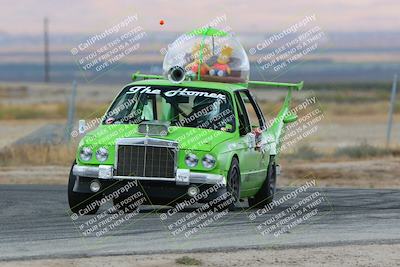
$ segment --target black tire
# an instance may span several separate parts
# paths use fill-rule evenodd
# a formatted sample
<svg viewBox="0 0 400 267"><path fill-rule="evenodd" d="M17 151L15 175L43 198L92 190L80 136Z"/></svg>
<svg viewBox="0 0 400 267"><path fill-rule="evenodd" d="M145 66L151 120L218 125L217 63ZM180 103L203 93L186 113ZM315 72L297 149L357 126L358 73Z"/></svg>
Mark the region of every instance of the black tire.
<svg viewBox="0 0 400 267"><path fill-rule="evenodd" d="M273 200L274 195L276 191L276 168L275 157L271 155L267 171L267 176L261 188L260 189L254 197L255 198L248 198L249 206L250 207L258 208L262 207L267 204L270 204Z"/></svg>
<svg viewBox="0 0 400 267"><path fill-rule="evenodd" d="M222 210L228 208L229 211L234 211L239 202L240 198L240 171L238 159L235 156L232 160L230 168L228 172L227 187L227 192L229 192L229 196L228 196L227 200L232 197L235 199L226 207L222 207Z"/></svg>
<svg viewBox="0 0 400 267"><path fill-rule="evenodd" d="M70 210L74 213L79 214L79 211L85 209L89 203L93 202L94 200L98 199L98 197L94 197L94 194L90 193L78 193L73 191L73 188L75 184L76 178L76 177L72 172L73 164L71 168L69 176L68 189L68 199ZM85 214L85 215L94 214L98 211L100 205L96 205L95 207L86 213Z"/></svg>

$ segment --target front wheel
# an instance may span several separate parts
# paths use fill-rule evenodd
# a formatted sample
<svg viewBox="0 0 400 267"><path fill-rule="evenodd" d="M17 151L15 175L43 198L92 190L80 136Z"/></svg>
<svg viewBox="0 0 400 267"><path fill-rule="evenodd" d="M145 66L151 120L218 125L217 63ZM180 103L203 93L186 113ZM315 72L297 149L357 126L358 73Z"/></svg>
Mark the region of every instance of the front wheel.
<svg viewBox="0 0 400 267"><path fill-rule="evenodd" d="M267 176L261 188L260 189L254 197L255 198L249 198L248 200L250 208L251 207L258 208L262 207L267 204L270 204L273 200L274 195L276 191L276 168L275 157L271 155L270 159L269 166L268 164Z"/></svg>
<svg viewBox="0 0 400 267"><path fill-rule="evenodd" d="M99 208L99 205L95 204L96 205L92 205L97 198L93 194L89 193L82 193L74 192L73 189L77 178L72 172L73 164L71 168L69 176L68 189L68 200L70 209L73 213L80 214L96 214Z"/></svg>
<svg viewBox="0 0 400 267"><path fill-rule="evenodd" d="M237 159L238 158L233 158L232 161L228 174L227 185L227 190L228 196L226 200L228 204L227 207L229 211L234 211L239 202L240 196L240 172L239 163Z"/></svg>

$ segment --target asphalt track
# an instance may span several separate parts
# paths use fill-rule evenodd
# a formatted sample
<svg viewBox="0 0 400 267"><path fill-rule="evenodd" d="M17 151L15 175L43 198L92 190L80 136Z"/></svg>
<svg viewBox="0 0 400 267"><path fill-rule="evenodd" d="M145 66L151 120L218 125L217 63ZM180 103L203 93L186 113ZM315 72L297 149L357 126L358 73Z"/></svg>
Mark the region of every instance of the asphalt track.
<svg viewBox="0 0 400 267"><path fill-rule="evenodd" d="M132 213L132 217L102 236L97 237L90 235L85 237L79 227L95 216L84 216L73 222L67 212L66 186L14 185L0 185L0 260L44 258L66 258L105 255L139 254L194 251L219 251L249 248L275 248L296 247L339 246L343 244L390 243L400 243L400 190L350 189L338 189L314 188L300 194L295 198L286 200L280 205L265 214L254 217L256 210L239 209L228 214L214 213L214 220L205 227L198 228L198 232L185 236L188 231L174 234L169 228L173 230L182 225L178 218L187 217L194 209L188 209L168 217L164 221L160 219L160 214L165 214L167 208L153 210L151 206L145 206L139 214ZM289 216L295 212L287 209L312 194L317 195L321 202L314 202L301 216L305 217L301 223L295 224L287 231L280 234L275 230L261 235L262 223L266 221L268 226L281 225L283 211ZM281 199L294 189L288 188L278 192L275 199ZM114 214L108 212L107 204L99 210L109 218ZM271 224L273 218L277 220Z"/></svg>

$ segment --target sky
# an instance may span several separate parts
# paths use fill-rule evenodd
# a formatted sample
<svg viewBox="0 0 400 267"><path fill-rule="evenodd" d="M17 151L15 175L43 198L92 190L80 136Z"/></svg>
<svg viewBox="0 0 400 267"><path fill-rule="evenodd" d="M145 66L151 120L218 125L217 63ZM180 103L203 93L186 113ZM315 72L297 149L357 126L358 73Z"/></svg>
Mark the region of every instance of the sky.
<svg viewBox="0 0 400 267"><path fill-rule="evenodd" d="M204 24L217 17L226 16L226 22L235 32L268 32L279 31L293 24L307 16L315 15L319 26L326 31L347 32L360 32L395 31L400 30L400 0L323 0L319 1L303 0L293 0L267 1L257 0L252 1L220 0L204 0L198 1L180 0L143 0L139 1L115 0L0 0L0 32L11 34L36 34L42 32L43 17L47 16L50 21L50 28L53 33L87 33L100 32L131 15L138 15L137 25L141 26L148 31L158 31L185 32ZM158 24L161 19L165 21L165 25Z"/></svg>

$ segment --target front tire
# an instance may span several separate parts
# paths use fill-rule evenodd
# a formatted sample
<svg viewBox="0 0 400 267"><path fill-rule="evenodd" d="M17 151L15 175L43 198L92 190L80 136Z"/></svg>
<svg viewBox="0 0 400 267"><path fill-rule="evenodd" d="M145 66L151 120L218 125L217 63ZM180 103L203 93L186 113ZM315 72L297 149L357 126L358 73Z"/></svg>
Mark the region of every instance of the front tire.
<svg viewBox="0 0 400 267"><path fill-rule="evenodd" d="M249 206L250 207L258 208L262 207L267 204L270 204L273 200L274 195L276 191L276 176L277 176L276 172L276 168L275 157L271 155L270 159L267 172L267 176L262 186L255 196L253 197L255 198L248 198Z"/></svg>
<svg viewBox="0 0 400 267"><path fill-rule="evenodd" d="M234 157L232 160L232 162L228 173L227 190L229 193L228 199L233 198L234 200L227 207L229 211L234 211L239 202L240 198L240 171L238 159Z"/></svg>
<svg viewBox="0 0 400 267"><path fill-rule="evenodd" d="M73 213L80 214L80 211L86 209L90 203L97 199L92 193L82 193L74 192L73 190L77 177L73 174L72 169L74 165L74 163L71 168L69 176L68 189L68 200L70 209ZM84 213L87 214L96 214L99 208L99 205L94 205L96 206L92 208L86 212Z"/></svg>

